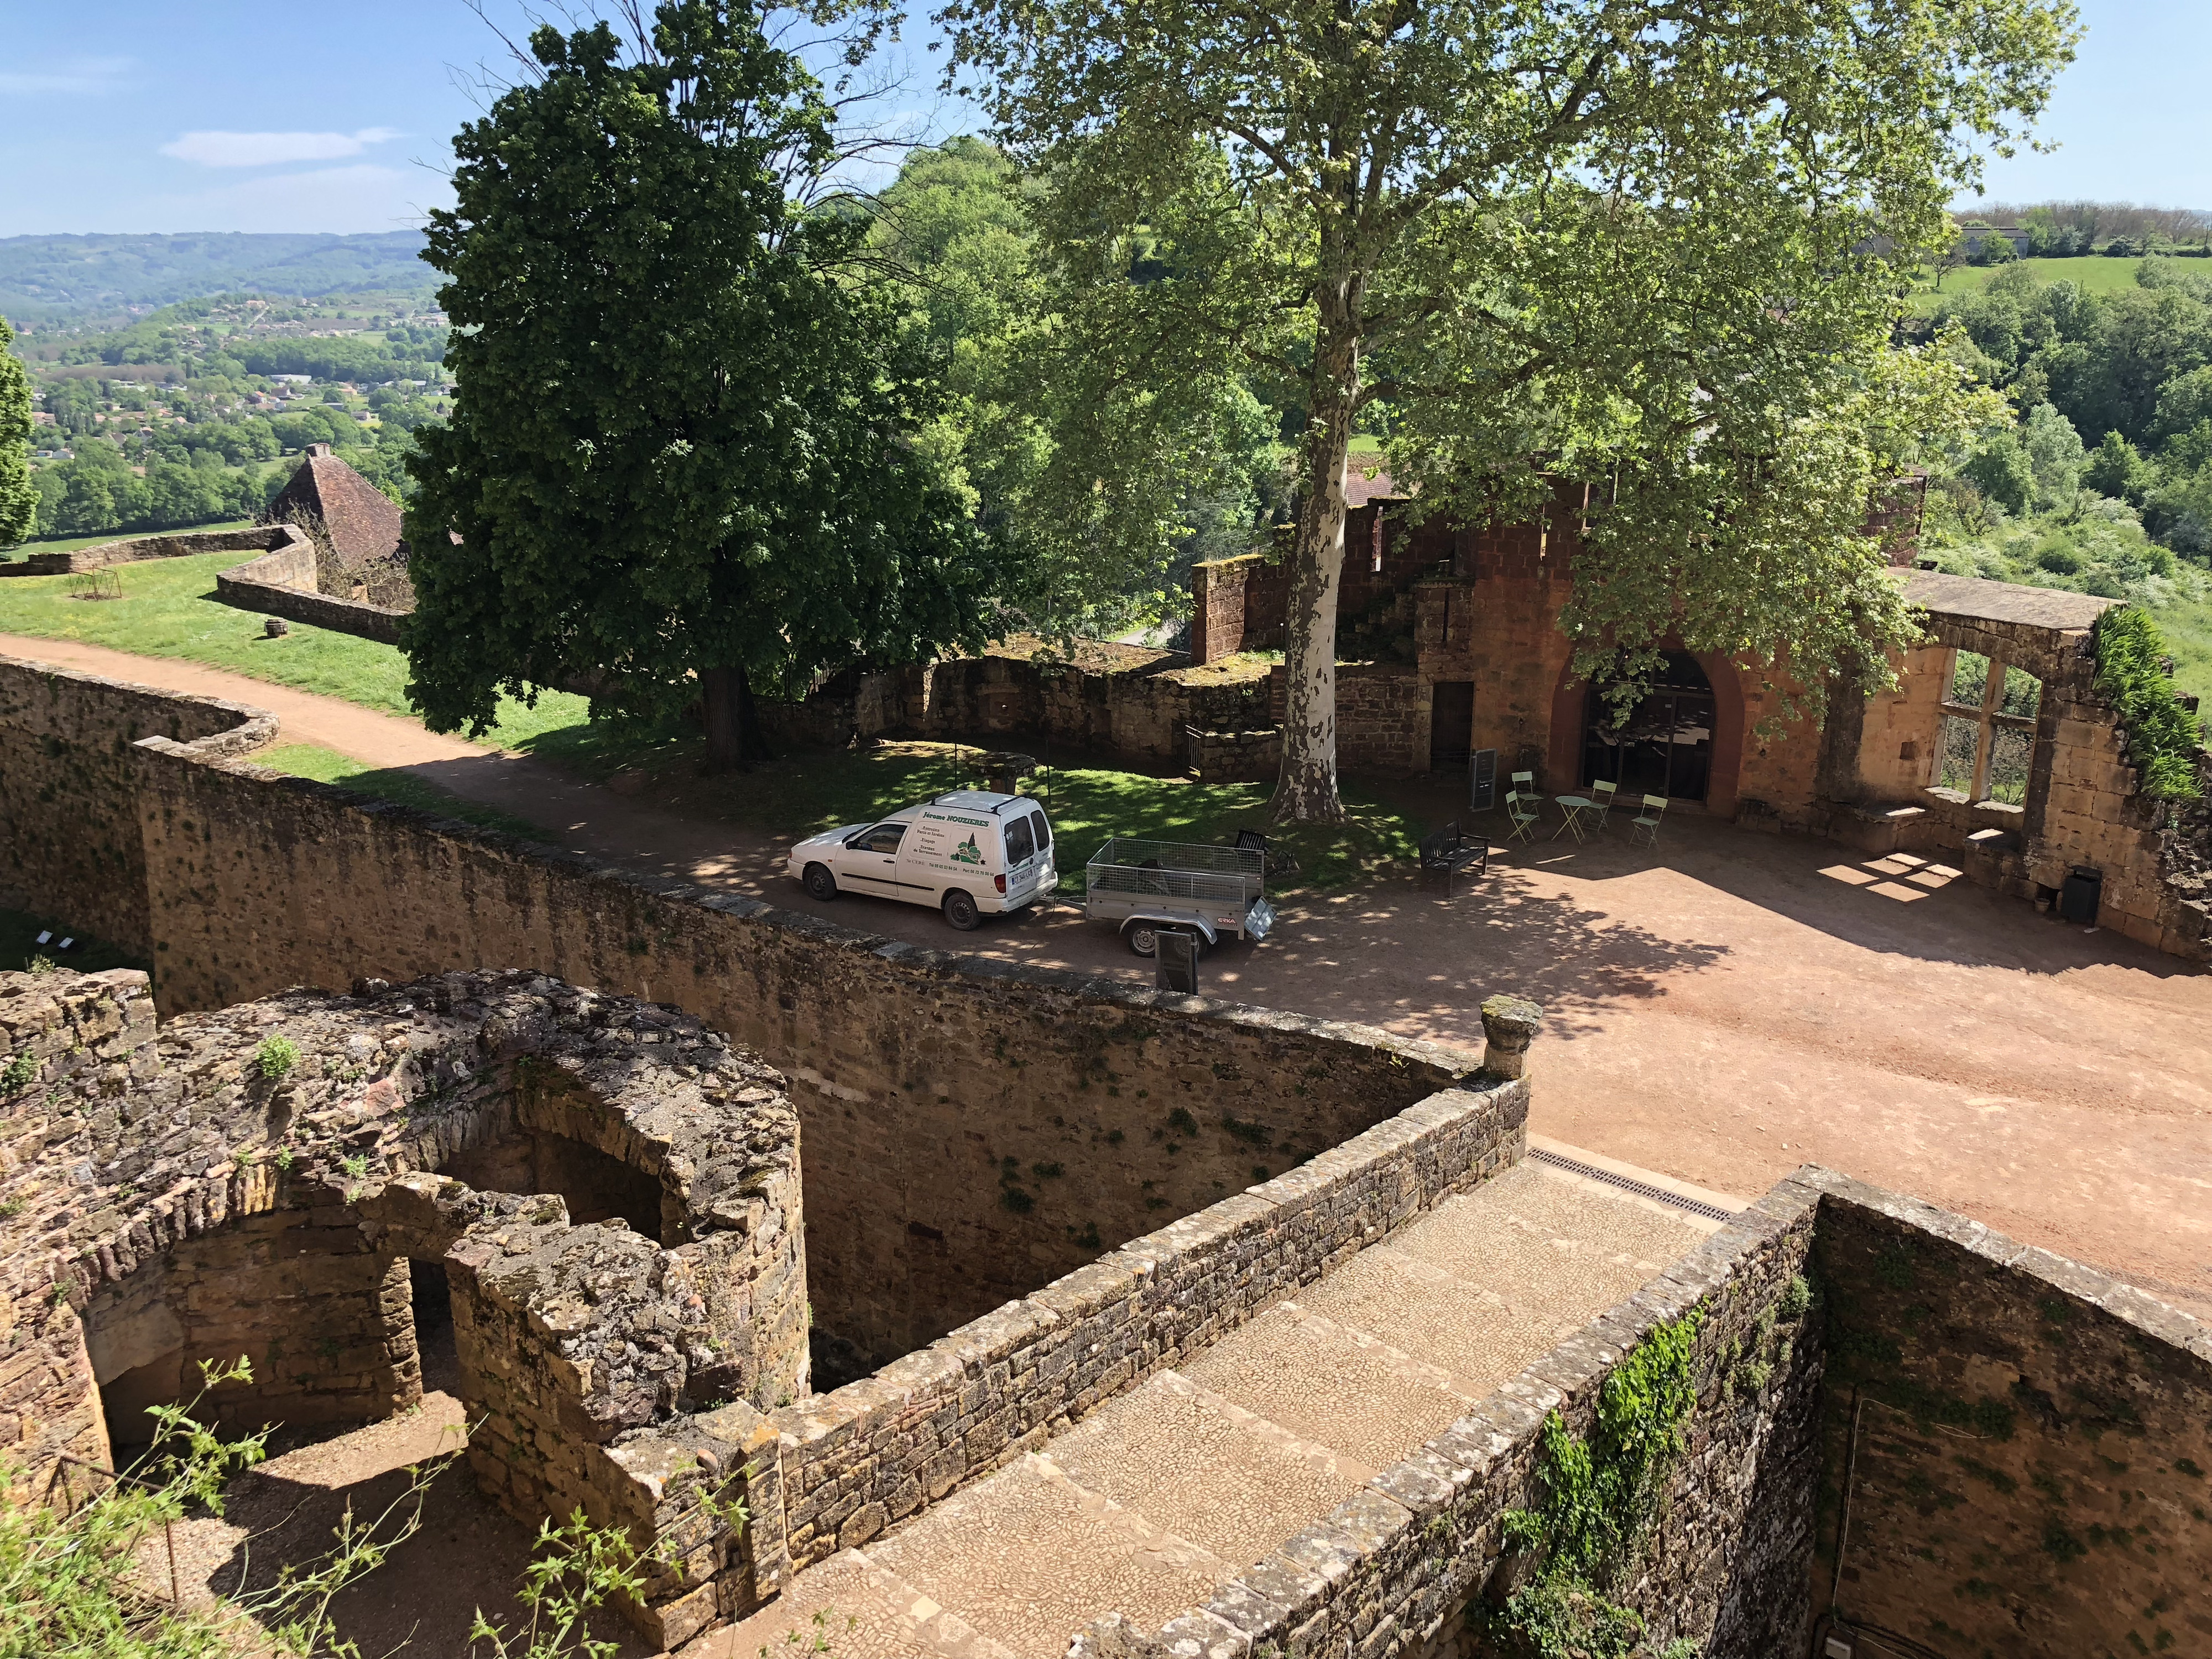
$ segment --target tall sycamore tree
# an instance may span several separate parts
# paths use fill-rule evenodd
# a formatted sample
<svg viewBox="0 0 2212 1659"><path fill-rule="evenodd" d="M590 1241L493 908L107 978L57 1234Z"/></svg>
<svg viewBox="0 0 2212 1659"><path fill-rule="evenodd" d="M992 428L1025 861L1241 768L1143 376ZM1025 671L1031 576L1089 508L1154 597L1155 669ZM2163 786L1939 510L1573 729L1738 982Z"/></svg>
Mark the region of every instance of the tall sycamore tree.
<svg viewBox="0 0 2212 1659"><path fill-rule="evenodd" d="M5 318L0 318L0 547L27 540L36 526L39 497L28 469L28 450L33 426L31 384L24 365L8 350L15 336Z"/></svg>
<svg viewBox="0 0 2212 1659"><path fill-rule="evenodd" d="M2074 36L2067 0L951 0L940 17L954 44L953 76L985 102L1008 149L1048 180L1044 240L1066 269L1094 271L1091 301L1066 311L1124 386L1233 364L1304 415L1287 647L1289 688L1278 820L1337 819L1334 661L1349 443L1370 404L1389 404L1393 473L1424 511L1522 512L1552 502L1565 478L1587 536L1565 626L1583 670L1649 665L1662 637L1764 661L1815 702L1830 675L1863 669L1907 623L1863 524L1869 491L1923 441L1972 419L1954 371L1889 344L1901 280L1881 251L1931 245L1947 199L2039 112Z"/></svg>
<svg viewBox="0 0 2212 1659"><path fill-rule="evenodd" d="M745 766L763 753L755 696L802 696L818 674L866 659L915 661L949 644L981 646L996 556L939 468L915 444L939 397L902 325L896 298L857 275L866 222L849 213L805 210L787 193L835 158L830 100L797 55L772 43L769 13L726 0L669 0L623 37L604 22L566 34L541 27L528 42L533 72L456 137L455 208L433 215L426 258L444 274L456 392L451 423L419 433L410 532L419 608L403 632L413 696L433 729L487 728L500 696L580 681L593 688L593 714L650 719L700 704L711 766ZM834 3L816 21L857 15Z"/></svg>

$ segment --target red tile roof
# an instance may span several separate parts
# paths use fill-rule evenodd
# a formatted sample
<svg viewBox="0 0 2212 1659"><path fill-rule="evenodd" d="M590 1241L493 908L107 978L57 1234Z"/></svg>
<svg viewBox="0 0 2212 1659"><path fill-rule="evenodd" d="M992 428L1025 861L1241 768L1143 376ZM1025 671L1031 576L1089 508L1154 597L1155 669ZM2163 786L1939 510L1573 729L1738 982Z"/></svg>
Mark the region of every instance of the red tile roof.
<svg viewBox="0 0 2212 1659"><path fill-rule="evenodd" d="M269 509L270 520L277 520L297 515L319 517L329 534L331 545L343 564L356 566L389 559L402 538L402 511L351 467L320 446L314 446Z"/></svg>

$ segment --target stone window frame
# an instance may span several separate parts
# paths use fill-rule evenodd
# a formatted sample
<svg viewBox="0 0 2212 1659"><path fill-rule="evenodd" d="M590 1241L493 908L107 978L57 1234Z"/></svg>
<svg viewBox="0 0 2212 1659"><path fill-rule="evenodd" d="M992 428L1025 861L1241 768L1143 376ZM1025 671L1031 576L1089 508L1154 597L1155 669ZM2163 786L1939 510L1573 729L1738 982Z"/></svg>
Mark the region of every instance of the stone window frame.
<svg viewBox="0 0 2212 1659"><path fill-rule="evenodd" d="M2041 701L2047 690L2039 676L2030 675L2038 685L2038 714L2022 716L2002 712L2007 672L2012 665L1995 654L1989 654L1981 700L1978 704L1960 703L1947 695L1939 703L1939 716L1960 717L1977 723L1976 756L1966 797L1969 805L1978 805L1989 800L1989 780L1997 734L2005 729L2028 732L2031 742L2038 728ZM1955 685L1960 647L1952 648L1944 683L1948 690ZM1936 763L1940 771L1943 745L1939 736Z"/></svg>

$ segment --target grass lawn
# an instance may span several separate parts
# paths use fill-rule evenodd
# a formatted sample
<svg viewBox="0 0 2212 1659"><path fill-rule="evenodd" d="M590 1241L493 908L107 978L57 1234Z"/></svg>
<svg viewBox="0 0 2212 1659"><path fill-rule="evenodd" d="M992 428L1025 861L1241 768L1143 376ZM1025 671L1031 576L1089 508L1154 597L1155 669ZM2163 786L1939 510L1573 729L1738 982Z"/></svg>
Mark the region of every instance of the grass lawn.
<svg viewBox="0 0 2212 1659"><path fill-rule="evenodd" d="M935 743L886 742L857 749L801 752L732 778L701 778L690 763L694 744L670 744L651 797L773 834L797 836L848 823L863 823L945 790L978 786L975 748ZM1227 842L1242 828L1267 829L1265 807L1273 787L1267 783L1202 786L1183 779L1074 766L1057 768L1024 784L1044 805L1055 832L1055 859L1066 893L1080 893L1084 866L1102 842L1113 834L1206 843ZM1413 819L1352 782L1343 790L1352 823L1340 829L1307 828L1273 836L1274 851L1290 853L1300 866L1297 877L1271 879L1271 888L1341 889L1398 861L1417 859L1419 829Z"/></svg>
<svg viewBox="0 0 2212 1659"><path fill-rule="evenodd" d="M234 551L112 566L125 596L113 601L72 599L70 576L0 579L0 632L76 640L144 655L187 659L299 690L330 696L403 718L416 718L404 696L406 660L396 647L295 623L284 638L264 638L262 616L223 605L214 597L214 575L240 562ZM586 727L563 740L573 749L590 748L586 698L546 691L532 709L514 700L502 700L500 723L482 740L506 747L521 747L562 728Z"/></svg>
<svg viewBox="0 0 2212 1659"><path fill-rule="evenodd" d="M2197 695L2201 710L2212 714L2212 600L2186 600L2148 611L2164 641L2166 651L2175 660L2174 684L2179 691Z"/></svg>
<svg viewBox="0 0 2212 1659"><path fill-rule="evenodd" d="M2021 261L2041 282L2070 281L2088 293L2101 295L2135 288L2141 258L2093 255L2058 258L2036 258ZM1914 310L1930 314L1944 299L1960 297L1984 285L2002 266L1961 266L1944 274L1940 289L1933 287L1926 272L1911 296Z"/></svg>
<svg viewBox="0 0 2212 1659"><path fill-rule="evenodd" d="M509 813L466 800L402 769L380 769L313 744L282 745L249 757L254 763L289 775L329 783L372 798L389 801L531 840L547 840L543 829Z"/></svg>
<svg viewBox="0 0 2212 1659"><path fill-rule="evenodd" d="M0 909L0 972L28 970L34 960L43 960L81 972L94 972L118 967L148 968L149 964L111 945L78 933L63 920L14 910ZM73 937L73 945L66 952L58 947L61 939ZM41 932L53 936L43 945L37 941Z"/></svg>
<svg viewBox="0 0 2212 1659"><path fill-rule="evenodd" d="M110 532L83 537L35 540L0 550L0 560L23 559L35 554L63 552L150 536L212 533L250 527L252 521L244 520L191 526L155 532Z"/></svg>

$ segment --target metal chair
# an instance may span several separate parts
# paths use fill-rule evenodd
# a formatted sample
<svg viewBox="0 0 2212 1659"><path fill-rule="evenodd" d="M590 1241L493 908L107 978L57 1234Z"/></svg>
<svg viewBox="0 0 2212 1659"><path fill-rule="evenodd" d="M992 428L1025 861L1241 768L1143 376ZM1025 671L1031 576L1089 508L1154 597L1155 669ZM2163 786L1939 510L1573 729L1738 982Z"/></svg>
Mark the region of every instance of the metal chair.
<svg viewBox="0 0 2212 1659"><path fill-rule="evenodd" d="M1645 846L1654 846L1663 814L1668 804L1668 798L1645 793L1642 798L1644 813L1632 821L1631 829L1632 845L1635 845L1638 830L1644 831Z"/></svg>
<svg viewBox="0 0 2212 1659"><path fill-rule="evenodd" d="M1510 826L1509 839L1517 838L1524 842L1531 842L1533 827L1541 823L1540 812L1525 809L1522 804L1524 798L1518 790L1508 791L1505 801Z"/></svg>
<svg viewBox="0 0 2212 1659"><path fill-rule="evenodd" d="M1596 803L1593 833L1602 834L1614 805L1619 786L1611 782L1598 781L1593 782L1590 787L1592 794Z"/></svg>

